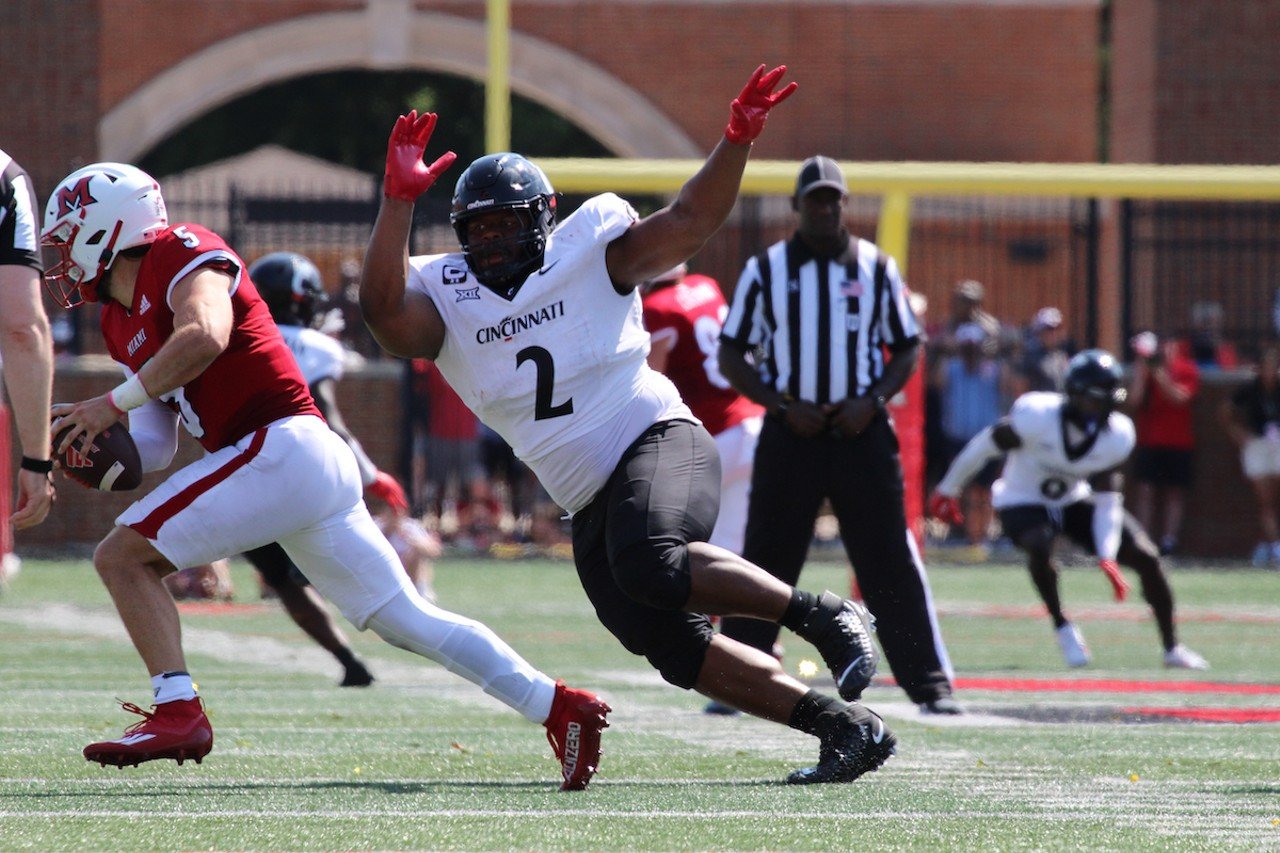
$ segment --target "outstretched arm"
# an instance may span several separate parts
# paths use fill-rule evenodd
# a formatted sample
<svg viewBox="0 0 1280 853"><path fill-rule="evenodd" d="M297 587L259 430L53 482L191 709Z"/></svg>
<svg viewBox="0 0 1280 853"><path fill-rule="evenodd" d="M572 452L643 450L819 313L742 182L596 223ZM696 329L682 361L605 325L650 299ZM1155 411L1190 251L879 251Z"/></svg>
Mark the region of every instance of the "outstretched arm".
<svg viewBox="0 0 1280 853"><path fill-rule="evenodd" d="M384 182L384 195L366 251L359 291L359 300L365 323L383 348L396 356L435 358L443 343L445 330L443 322L431 300L424 294L406 291L409 264L408 245L414 203L456 159L454 152L447 152L427 167L421 158L436 123L436 114L411 112L399 117L389 139Z"/></svg>
<svg viewBox="0 0 1280 853"><path fill-rule="evenodd" d="M767 72L761 64L731 106L731 116L723 137L700 170L682 188L673 203L643 219L608 245L606 259L609 275L619 290L628 291L640 282L653 277L687 260L719 229L733 208L752 143L762 130L770 110L791 95L798 86L793 82L775 92L775 88L787 67L781 66Z"/></svg>

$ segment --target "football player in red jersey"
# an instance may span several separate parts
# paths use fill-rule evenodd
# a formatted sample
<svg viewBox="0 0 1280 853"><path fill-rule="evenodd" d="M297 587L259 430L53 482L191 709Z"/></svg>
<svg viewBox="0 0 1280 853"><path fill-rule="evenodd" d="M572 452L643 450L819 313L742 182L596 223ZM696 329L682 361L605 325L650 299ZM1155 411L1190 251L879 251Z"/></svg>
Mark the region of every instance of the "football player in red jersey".
<svg viewBox="0 0 1280 853"><path fill-rule="evenodd" d="M709 542L740 555L742 549L753 458L765 409L733 389L719 369L717 356L720 330L729 308L717 282L706 276L688 273L683 263L646 284L642 298L644 324L651 334L648 365L670 377L686 403L715 439L721 460L721 508Z"/></svg>
<svg viewBox="0 0 1280 853"><path fill-rule="evenodd" d="M175 570L278 541L295 561L306 565L312 584L360 629L371 628L390 643L440 662L537 723L543 723L562 765L563 789L582 789L595 772L608 705L590 693L567 688L532 667L484 625L437 608L419 596L363 503L360 473L351 449L322 419L302 375L239 258L218 235L196 224L170 225L158 183L135 166L100 162L75 171L58 185L46 207L42 241L55 258L44 275L61 305L102 302L102 330L111 356L124 366L127 379L104 396L54 407L54 432L70 427L58 451L83 434L87 443L126 413L146 471L168 467L176 451L178 419L208 452L128 508L95 551L94 562L153 681L154 712L126 702L125 708L144 717L117 739L92 744L83 751L88 761L123 766L161 758L201 760L212 748L213 735L184 660L177 609L160 579ZM579 749L563 748L576 735Z"/></svg>

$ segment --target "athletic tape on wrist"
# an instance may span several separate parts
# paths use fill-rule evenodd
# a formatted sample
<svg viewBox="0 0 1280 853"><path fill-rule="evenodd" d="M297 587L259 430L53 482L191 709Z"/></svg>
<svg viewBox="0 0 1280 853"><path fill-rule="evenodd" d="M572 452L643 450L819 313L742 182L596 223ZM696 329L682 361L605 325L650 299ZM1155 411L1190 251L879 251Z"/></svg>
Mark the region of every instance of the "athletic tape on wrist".
<svg viewBox="0 0 1280 853"><path fill-rule="evenodd" d="M135 409L149 402L150 398L138 375L134 374L125 381L110 391L108 397L109 401L120 411L125 412Z"/></svg>

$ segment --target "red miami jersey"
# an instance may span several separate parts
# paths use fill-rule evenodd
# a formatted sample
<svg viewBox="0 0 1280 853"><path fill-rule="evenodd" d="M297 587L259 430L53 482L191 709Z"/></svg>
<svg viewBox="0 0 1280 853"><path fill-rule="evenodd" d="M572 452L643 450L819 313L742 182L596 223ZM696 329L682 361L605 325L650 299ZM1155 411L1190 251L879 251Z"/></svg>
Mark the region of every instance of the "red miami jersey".
<svg viewBox="0 0 1280 853"><path fill-rule="evenodd" d="M159 398L180 415L185 428L210 452L230 445L254 431L284 417L319 413L295 360L280 335L266 305L245 272L246 265L218 235L196 224L175 224L161 233L141 261L131 307L110 299L102 303L101 328L111 357L135 375L173 334L174 313L169 300L176 284L198 268L209 267L227 272L235 278L231 290L233 324L228 346L197 378Z"/></svg>
<svg viewBox="0 0 1280 853"><path fill-rule="evenodd" d="M718 365L719 338L728 307L716 281L708 276L689 274L678 283L653 289L643 296L643 319L652 339L674 339L664 372L676 386L687 405L713 436L749 418L762 415L763 408L735 390L720 372Z"/></svg>

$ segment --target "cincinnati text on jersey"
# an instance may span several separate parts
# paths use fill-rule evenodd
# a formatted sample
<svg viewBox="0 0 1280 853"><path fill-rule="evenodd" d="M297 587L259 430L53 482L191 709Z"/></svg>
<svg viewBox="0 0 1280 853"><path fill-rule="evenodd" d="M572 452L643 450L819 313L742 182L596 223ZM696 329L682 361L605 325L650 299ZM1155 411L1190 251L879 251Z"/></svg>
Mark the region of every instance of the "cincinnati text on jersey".
<svg viewBox="0 0 1280 853"><path fill-rule="evenodd" d="M476 343L484 344L497 340L509 340L517 334L531 328L564 316L564 302L561 300L517 317L507 317L495 325L481 327L476 333Z"/></svg>

